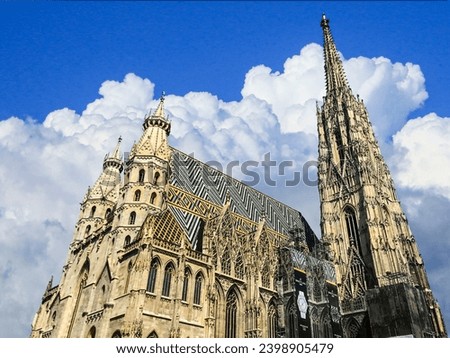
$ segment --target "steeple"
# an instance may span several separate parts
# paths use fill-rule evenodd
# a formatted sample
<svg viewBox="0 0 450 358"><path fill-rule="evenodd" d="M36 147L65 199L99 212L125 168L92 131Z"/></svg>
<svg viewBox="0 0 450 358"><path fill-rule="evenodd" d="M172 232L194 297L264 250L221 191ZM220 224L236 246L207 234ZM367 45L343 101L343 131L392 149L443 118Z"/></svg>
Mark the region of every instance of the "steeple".
<svg viewBox="0 0 450 358"><path fill-rule="evenodd" d="M322 240L328 251L329 258L334 261L343 317L344 336L358 336L384 337L411 334L417 337L446 335L440 311L432 295L422 258L396 195L390 172L382 156L363 102L353 95L345 77L345 73L330 31L329 21L324 14L321 21L324 40L324 63L326 82L326 94L323 105L317 112L319 145L318 182L321 210L321 222ZM383 298L395 295L397 301L406 303L400 308L394 307L390 301ZM413 316L415 310L419 315ZM401 319L402 325L397 324Z"/></svg>
<svg viewBox="0 0 450 358"><path fill-rule="evenodd" d="M123 138L119 137L114 151L110 154L106 154L103 163L103 170L99 177L93 186L89 188L84 199L84 203L88 200L103 199L107 199L115 202L117 196L116 187L120 182L121 179L120 174L123 169L123 163L120 151L120 144Z"/></svg>
<svg viewBox="0 0 450 358"><path fill-rule="evenodd" d="M121 182L121 173L123 169L123 164L120 152L121 137L119 137L118 142L112 154L106 154L104 159L102 172L92 187L89 187L81 204L79 220L76 225L76 230L73 238L74 242L81 242L87 238L106 222L111 222L112 218L112 214L119 195L119 190Z"/></svg>
<svg viewBox="0 0 450 358"><path fill-rule="evenodd" d="M326 86L327 94L340 89L348 88L348 85L341 59L334 43L329 24L329 19L326 18L325 14L322 14L321 26L323 30L324 46L324 64L326 80Z"/></svg>
<svg viewBox="0 0 450 358"><path fill-rule="evenodd" d="M135 144L132 149L130 155L130 161L136 156L154 156L164 160L169 160L170 156L170 149L168 143L168 138L171 128L171 124L166 115L164 108L165 96L164 91L160 98L159 103L156 109L153 113L150 112L144 119L143 127L144 131L138 143Z"/></svg>

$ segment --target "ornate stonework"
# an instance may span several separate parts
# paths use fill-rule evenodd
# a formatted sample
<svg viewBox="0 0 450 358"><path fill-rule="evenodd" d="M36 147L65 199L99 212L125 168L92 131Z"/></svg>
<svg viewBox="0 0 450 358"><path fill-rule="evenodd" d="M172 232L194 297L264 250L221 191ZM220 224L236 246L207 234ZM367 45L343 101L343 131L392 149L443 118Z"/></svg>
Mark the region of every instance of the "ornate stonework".
<svg viewBox="0 0 450 358"><path fill-rule="evenodd" d="M396 195L389 169L385 163L374 135L367 111L362 100L358 96L354 96L347 82L341 61L330 32L329 21L324 15L321 23L324 39L324 51L326 82L326 94L322 107L317 109L319 141L319 189L321 205L321 221L322 239L328 248L328 257L334 261L342 311L344 315L344 331L348 336L372 334L376 336L388 336L393 335L383 329L374 328L370 322L370 317L360 314L368 311L366 296L368 290L399 284L407 284L424 294L429 308L419 317L405 318L411 321L403 327L398 327L397 335L410 334L417 336L446 336L439 307L432 296L422 259Z"/></svg>
<svg viewBox="0 0 450 358"><path fill-rule="evenodd" d="M381 156L362 100L352 95L329 29L328 18L322 18L327 92L322 108L318 108L319 168L322 240L318 239L299 212L169 146L170 123L165 115L163 96L156 110L145 117L142 136L131 149L129 158L124 163L120 153L120 140L112 154L105 156L101 175L84 197L60 283L55 286L49 282L32 325L31 337L323 337L390 336L403 334L441 336L446 334L438 306L429 287L423 263L395 193L389 172ZM398 319L405 319L409 325L377 320L372 317L391 315L385 297L397 297L409 303L401 307ZM381 303L387 312L376 311Z"/></svg>

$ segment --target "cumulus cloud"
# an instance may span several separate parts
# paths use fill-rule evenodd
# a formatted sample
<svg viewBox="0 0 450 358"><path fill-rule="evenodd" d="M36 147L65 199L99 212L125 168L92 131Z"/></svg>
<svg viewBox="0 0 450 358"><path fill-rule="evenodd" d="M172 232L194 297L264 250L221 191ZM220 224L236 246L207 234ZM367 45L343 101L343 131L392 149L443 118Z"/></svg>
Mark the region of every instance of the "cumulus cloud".
<svg viewBox="0 0 450 358"><path fill-rule="evenodd" d="M78 205L88 186L94 182L101 170L103 156L113 148L119 135L123 137L123 150L128 151L141 134L143 117L158 104L152 81L129 73L122 81L106 81L101 85L98 99L88 104L82 114L66 108L49 113L43 124L17 118L0 121L0 214L0 283L2 290L0 297L0 337L28 335L31 321L49 277L53 274L58 282L78 212ZM322 48L315 44L305 46L298 54L287 59L282 72L275 72L263 64L248 70L242 90L242 100L227 102L208 92L191 92L183 96L166 96L166 109L172 122L171 145L204 161L218 161L224 169L232 160L261 162L269 152L272 160L293 162L282 178L275 168L271 178L278 178L276 187L260 182L257 188L302 211L319 235L319 209L317 188L301 184L295 187L285 187L285 181L293 178L293 171L302 172L302 164L317 157L317 146L315 109L324 94ZM446 190L444 181L427 177L418 178L420 162L416 150L405 138L413 138L431 152L437 151L440 143L436 138L445 138L443 129L449 122L432 115L406 123L408 113L420 106L427 96L422 73L417 65L392 63L386 58L369 59L360 57L343 61L353 91L364 97L373 121L384 141L400 129L394 138L393 153L404 156L404 163L395 156L388 158L395 168L394 173L401 186L424 189L420 196L405 190L405 197L420 200L421 211L434 205L437 211L449 206L446 198L438 204L424 191L432 187L439 191ZM441 133L427 130L426 140L421 135L422 131L434 124L441 126ZM419 220L419 232L426 232L427 223ZM445 148L440 153L447 162L449 157ZM232 172L237 178L248 179L242 173ZM447 270L443 263L433 270ZM437 146L429 149L430 140ZM391 103L396 103L396 111L391 108ZM389 115L389 124L384 123Z"/></svg>
<svg viewBox="0 0 450 358"><path fill-rule="evenodd" d="M398 132L393 137L393 145L397 154L394 161L396 168L398 181L402 186L414 189L422 189L429 190L443 195L450 200L450 173L447 168L450 168L450 147L448 141L450 137L450 118L446 117L442 118L433 112L428 115L411 120Z"/></svg>
<svg viewBox="0 0 450 358"><path fill-rule="evenodd" d="M285 61L283 72L274 72L269 68L263 65L254 67L247 73L242 93L243 97L252 95L268 102L279 119L282 132L295 132L316 133L316 122L315 118L316 100L320 101L325 94L322 53L322 47L316 44L311 44L304 47L299 54L293 56ZM343 58L343 65L353 92L360 95L364 100L367 106L376 132L380 139L386 140L406 123L407 115L412 111L420 107L428 96L425 87L425 80L419 66L409 63L393 63L388 59L383 57L373 58L358 57L347 60Z"/></svg>

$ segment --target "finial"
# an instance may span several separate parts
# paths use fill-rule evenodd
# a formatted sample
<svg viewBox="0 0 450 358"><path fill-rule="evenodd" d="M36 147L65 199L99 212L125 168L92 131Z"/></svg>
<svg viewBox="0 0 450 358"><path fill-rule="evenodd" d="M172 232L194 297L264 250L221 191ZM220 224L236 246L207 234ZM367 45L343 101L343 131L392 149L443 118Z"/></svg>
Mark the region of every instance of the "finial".
<svg viewBox="0 0 450 358"><path fill-rule="evenodd" d="M325 13L322 14L321 27L328 27L329 19L328 20L325 14Z"/></svg>
<svg viewBox="0 0 450 358"><path fill-rule="evenodd" d="M162 101L166 100L165 99L166 94L165 91L162 91L160 99Z"/></svg>
<svg viewBox="0 0 450 358"><path fill-rule="evenodd" d="M121 134L118 139L118 143L121 143L122 139Z"/></svg>

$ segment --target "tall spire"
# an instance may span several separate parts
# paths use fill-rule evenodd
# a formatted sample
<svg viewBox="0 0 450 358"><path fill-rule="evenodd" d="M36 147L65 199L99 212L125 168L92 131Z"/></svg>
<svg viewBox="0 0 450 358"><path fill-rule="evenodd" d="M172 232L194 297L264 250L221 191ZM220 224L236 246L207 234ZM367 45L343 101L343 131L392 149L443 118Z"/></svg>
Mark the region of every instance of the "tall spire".
<svg viewBox="0 0 450 358"><path fill-rule="evenodd" d="M347 80L345 74L342 63L335 45L331 32L329 24L329 19L326 18L325 14L322 14L321 26L323 30L324 46L324 64L326 80L326 89L328 94L336 90L344 88L348 88Z"/></svg>
<svg viewBox="0 0 450 358"><path fill-rule="evenodd" d="M433 336L447 336L439 307L434 299L417 245L396 195L392 179L377 142L364 103L352 95L329 27L329 21L323 14L321 23L324 39L324 56L327 93L322 108L318 110L318 134L319 139L318 182L321 210L321 223L322 239L336 268L336 280L339 287L344 337L360 336L386 337L393 335L412 335L416 337Z"/></svg>

